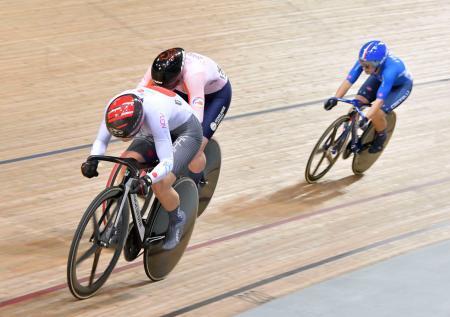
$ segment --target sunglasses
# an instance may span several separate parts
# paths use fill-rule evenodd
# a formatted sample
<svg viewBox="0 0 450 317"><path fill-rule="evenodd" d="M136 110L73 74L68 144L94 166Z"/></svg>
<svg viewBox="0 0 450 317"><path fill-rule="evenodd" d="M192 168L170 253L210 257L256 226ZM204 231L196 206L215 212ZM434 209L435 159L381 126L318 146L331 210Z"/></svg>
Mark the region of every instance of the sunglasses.
<svg viewBox="0 0 450 317"><path fill-rule="evenodd" d="M371 67L375 68L378 66L370 62L363 61L359 61L361 66L365 69L371 68Z"/></svg>

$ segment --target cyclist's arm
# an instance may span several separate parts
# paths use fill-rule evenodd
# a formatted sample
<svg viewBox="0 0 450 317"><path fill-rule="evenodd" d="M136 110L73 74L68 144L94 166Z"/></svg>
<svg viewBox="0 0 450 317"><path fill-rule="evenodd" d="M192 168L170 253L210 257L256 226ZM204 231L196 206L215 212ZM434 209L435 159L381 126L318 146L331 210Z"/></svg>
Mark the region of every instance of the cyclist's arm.
<svg viewBox="0 0 450 317"><path fill-rule="evenodd" d="M205 74L199 72L194 74L186 76L184 80L185 85L188 95L189 101L189 105L193 108L195 116L197 117L200 122L203 122L203 118L205 101L205 96L204 89L206 82Z"/></svg>
<svg viewBox="0 0 450 317"><path fill-rule="evenodd" d="M104 155L106 151L109 142L111 138L111 135L107 129L105 122L105 120L103 119L96 138L91 149L91 155Z"/></svg>
<svg viewBox="0 0 450 317"><path fill-rule="evenodd" d="M359 61L356 61L356 62L352 68L349 72L346 79L349 83L354 84L357 80L361 74L363 69L362 68L361 63L360 65Z"/></svg>
<svg viewBox="0 0 450 317"><path fill-rule="evenodd" d="M151 116L146 115L147 124L149 125L155 142L155 146L158 158L160 162L153 170L148 173L148 175L151 179L152 183L156 183L160 181L172 171L173 165L173 150L171 137L170 132L168 125L168 115L160 111L154 111Z"/></svg>
<svg viewBox="0 0 450 317"><path fill-rule="evenodd" d="M346 78L342 83L336 92L335 97L341 98L345 96L351 87L356 81L358 79L362 72L362 67L359 62L360 61L356 61L356 62L352 68L349 72Z"/></svg>
<svg viewBox="0 0 450 317"><path fill-rule="evenodd" d="M346 80L344 80L336 92L335 97L340 98L344 97L347 93L350 88L351 88L352 84L353 83L349 82L346 78Z"/></svg>
<svg viewBox="0 0 450 317"><path fill-rule="evenodd" d="M384 72L382 75L382 81L380 87L378 88L377 95L377 99L383 100L387 97L391 90L395 80L396 74L395 72L387 71L389 72Z"/></svg>

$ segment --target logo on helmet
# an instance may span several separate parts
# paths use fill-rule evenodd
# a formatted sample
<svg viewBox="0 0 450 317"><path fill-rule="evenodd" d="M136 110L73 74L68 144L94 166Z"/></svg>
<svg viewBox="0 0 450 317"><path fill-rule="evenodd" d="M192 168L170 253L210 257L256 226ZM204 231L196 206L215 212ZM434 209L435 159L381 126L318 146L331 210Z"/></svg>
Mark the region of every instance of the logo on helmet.
<svg viewBox="0 0 450 317"><path fill-rule="evenodd" d="M106 126L109 132L116 137L127 138L135 135L139 130L143 121L143 116L142 99L133 94L125 94L114 99L109 105L105 114L105 118Z"/></svg>
<svg viewBox="0 0 450 317"><path fill-rule="evenodd" d="M161 55L157 56L159 57L159 59L163 61L171 59L173 60L174 57L178 51L177 49L173 48L171 49L169 49L159 54Z"/></svg>
<svg viewBox="0 0 450 317"><path fill-rule="evenodd" d="M112 134L117 137L123 136L124 135L124 131L118 129L112 128L109 129Z"/></svg>

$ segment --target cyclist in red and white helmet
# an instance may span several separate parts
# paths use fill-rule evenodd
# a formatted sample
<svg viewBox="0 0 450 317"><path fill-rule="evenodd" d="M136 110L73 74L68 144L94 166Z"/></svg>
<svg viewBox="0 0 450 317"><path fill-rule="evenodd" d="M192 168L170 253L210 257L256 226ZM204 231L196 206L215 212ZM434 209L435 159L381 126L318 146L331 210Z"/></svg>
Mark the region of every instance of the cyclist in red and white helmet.
<svg viewBox="0 0 450 317"><path fill-rule="evenodd" d="M169 213L169 227L163 247L167 249L173 249L180 241L186 221L186 215L180 208L179 196L172 186L177 177L182 173L194 157L200 148L202 140L202 130L201 125L190 106L179 96L173 92L157 86L128 90L114 97L107 105L104 118L101 124L95 141L91 150L91 155L103 155L105 152L112 135L123 140L134 140L122 157L131 157L141 162L153 163L157 158L160 162L149 172L140 181L150 186L162 205ZM90 178L98 175L97 170L98 161L87 161L81 165L82 175Z"/></svg>

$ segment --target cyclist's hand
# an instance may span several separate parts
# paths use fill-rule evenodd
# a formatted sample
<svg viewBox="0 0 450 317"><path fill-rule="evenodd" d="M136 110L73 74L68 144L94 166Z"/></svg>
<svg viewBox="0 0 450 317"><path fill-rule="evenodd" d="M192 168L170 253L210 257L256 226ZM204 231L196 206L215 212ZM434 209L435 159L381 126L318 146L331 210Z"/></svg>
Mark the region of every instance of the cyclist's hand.
<svg viewBox="0 0 450 317"><path fill-rule="evenodd" d="M83 175L84 176L88 178L96 177L99 175L97 171L98 161L94 160L96 161L87 161L81 164L81 171Z"/></svg>
<svg viewBox="0 0 450 317"><path fill-rule="evenodd" d="M335 105L336 106L338 101L337 100L335 97L332 97L325 101L324 105L324 109L328 111L332 109Z"/></svg>
<svg viewBox="0 0 450 317"><path fill-rule="evenodd" d="M133 182L131 189L130 187L130 192L133 194L139 194L144 196L148 194L149 189L152 184L152 180L151 179L148 175L144 175L143 177L140 177L137 181Z"/></svg>

